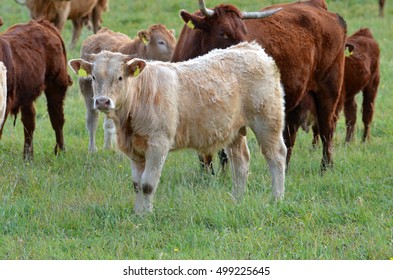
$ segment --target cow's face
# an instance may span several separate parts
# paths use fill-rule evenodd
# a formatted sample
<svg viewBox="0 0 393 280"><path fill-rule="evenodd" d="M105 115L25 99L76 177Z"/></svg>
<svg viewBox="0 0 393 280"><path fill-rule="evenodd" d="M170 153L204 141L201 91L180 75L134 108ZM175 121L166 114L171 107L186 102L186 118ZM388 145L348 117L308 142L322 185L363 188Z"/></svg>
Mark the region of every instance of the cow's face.
<svg viewBox="0 0 393 280"><path fill-rule="evenodd" d="M143 69L146 63L142 60L137 64L133 64L132 66L128 63L134 56L123 55L123 54L104 51L96 55L92 55L92 60L91 62L80 59L75 59L70 61L69 64L74 71L76 73L80 76L91 76L92 86L94 97L94 109L107 113L116 109L116 102L119 96L120 95L127 92L127 78L139 74Z"/></svg>
<svg viewBox="0 0 393 280"><path fill-rule="evenodd" d="M198 55L204 54L215 48L225 48L237 44L246 40L247 29L245 24L241 17L241 13L234 7L230 5L222 5L215 8L215 13L212 17L208 17L197 14L191 14L185 11L181 11L180 15L189 29L194 29L198 32L202 33L200 45L202 52Z"/></svg>
<svg viewBox="0 0 393 280"><path fill-rule="evenodd" d="M170 61L176 44L175 31L166 29L166 27L162 25L153 25L147 30L143 30L138 32L138 36L142 42L146 45L146 50L145 59L151 60Z"/></svg>

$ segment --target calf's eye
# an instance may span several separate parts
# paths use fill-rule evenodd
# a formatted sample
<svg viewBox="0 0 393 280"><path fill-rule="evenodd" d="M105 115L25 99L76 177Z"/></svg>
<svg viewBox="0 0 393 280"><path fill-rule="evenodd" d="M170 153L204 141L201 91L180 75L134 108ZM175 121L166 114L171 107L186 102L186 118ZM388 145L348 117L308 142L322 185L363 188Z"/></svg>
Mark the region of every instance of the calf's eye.
<svg viewBox="0 0 393 280"><path fill-rule="evenodd" d="M124 80L122 79L124 78L120 76L118 79L120 81Z"/></svg>

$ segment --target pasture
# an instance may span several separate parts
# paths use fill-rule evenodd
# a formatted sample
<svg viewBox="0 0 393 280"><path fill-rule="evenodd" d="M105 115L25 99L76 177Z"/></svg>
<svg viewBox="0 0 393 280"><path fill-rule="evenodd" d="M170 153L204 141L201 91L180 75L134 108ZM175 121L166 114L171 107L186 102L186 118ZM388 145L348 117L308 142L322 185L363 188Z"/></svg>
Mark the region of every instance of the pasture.
<svg viewBox="0 0 393 280"><path fill-rule="evenodd" d="M34 162L24 162L22 158L23 142L23 128L19 114L14 127L12 118L8 117L0 144L0 259L280 259L372 259L385 260L393 257L393 116L393 103L391 95L393 88L393 4L387 1L384 19L378 16L377 0L326 0L329 9L342 15L348 23L348 36L362 27L369 27L381 47L381 79L371 131L371 142L362 143L361 94L357 98L359 111L355 139L350 145L344 145L345 131L343 116L339 121L334 139L334 168L321 176L320 171L321 147L311 149L312 135L299 130L286 179L285 199L279 203L274 203L270 186L270 173L251 132L248 140L251 156L250 173L244 200L235 204L230 197L232 185L230 169L213 176L201 173L196 152L186 150L170 154L165 165L155 199L155 210L153 214L141 217L133 214L134 193L129 161L118 152L103 150L102 115L97 133L98 153L88 153L88 136L85 126L85 107L76 76L69 71L74 83L66 96L64 133L66 152L54 157L55 138L46 108L46 99L42 95L36 104L37 120L34 141L35 149ZM197 1L110 0L110 10L103 15L103 25L134 37L139 30L148 28L151 24L162 23L179 33L184 23L178 15L181 8L192 12L198 8ZM0 13L4 21L1 32L11 25L29 20L28 8L17 5L14 0L1 0ZM271 4L288 2L283 0L227 1L248 12ZM67 59L79 58L81 39L74 50L68 50ZM71 22L67 22L63 37L68 47L71 36ZM206 6L211 7L223 1L207 0ZM82 40L93 33L84 28Z"/></svg>

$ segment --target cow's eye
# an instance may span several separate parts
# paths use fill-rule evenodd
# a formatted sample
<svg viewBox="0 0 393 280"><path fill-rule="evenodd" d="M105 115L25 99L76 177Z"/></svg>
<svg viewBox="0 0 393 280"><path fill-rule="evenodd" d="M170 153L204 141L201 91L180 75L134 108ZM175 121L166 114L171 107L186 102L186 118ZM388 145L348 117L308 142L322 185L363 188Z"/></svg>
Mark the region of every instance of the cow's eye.
<svg viewBox="0 0 393 280"><path fill-rule="evenodd" d="M122 79L124 78L120 76L118 79L120 81L124 80Z"/></svg>
<svg viewBox="0 0 393 280"><path fill-rule="evenodd" d="M222 38L227 39L229 38L227 34L223 32L220 34Z"/></svg>
<svg viewBox="0 0 393 280"><path fill-rule="evenodd" d="M95 80L95 76L93 74L92 79Z"/></svg>

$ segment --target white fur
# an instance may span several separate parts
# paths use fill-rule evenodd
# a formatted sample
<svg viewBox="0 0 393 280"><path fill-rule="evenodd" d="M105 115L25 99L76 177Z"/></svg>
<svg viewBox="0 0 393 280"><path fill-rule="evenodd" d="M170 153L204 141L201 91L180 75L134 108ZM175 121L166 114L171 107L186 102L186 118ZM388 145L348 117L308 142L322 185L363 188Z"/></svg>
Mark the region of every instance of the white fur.
<svg viewBox="0 0 393 280"><path fill-rule="evenodd" d="M0 60L0 129L3 124L6 111L7 99L7 80L6 73L7 71L5 65Z"/></svg>
<svg viewBox="0 0 393 280"><path fill-rule="evenodd" d="M283 89L281 85L279 72L272 58L267 55L260 46L254 43L243 43L223 50L215 50L203 56L184 62L177 63L157 62L146 62L137 58L124 63L124 56L117 53L103 52L98 55L91 66L91 72L95 79L93 83L95 98L109 98L115 105L115 109L105 112L116 124L118 146L131 160L134 184L137 194L134 209L138 214L153 210L153 199L168 151L183 148L194 148L201 154L210 154L225 146L232 165L233 181L233 196L238 199L242 197L245 190L249 166L249 153L245 135L246 127L250 127L255 134L262 152L269 165L272 178L272 187L274 198L283 198L284 192L286 148L282 136L284 121L284 110ZM135 77L126 70L133 69L139 63L146 63L139 76ZM69 62L77 72L79 63L88 63L81 60L77 60ZM122 82L117 79L124 76Z"/></svg>

